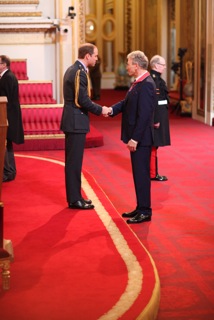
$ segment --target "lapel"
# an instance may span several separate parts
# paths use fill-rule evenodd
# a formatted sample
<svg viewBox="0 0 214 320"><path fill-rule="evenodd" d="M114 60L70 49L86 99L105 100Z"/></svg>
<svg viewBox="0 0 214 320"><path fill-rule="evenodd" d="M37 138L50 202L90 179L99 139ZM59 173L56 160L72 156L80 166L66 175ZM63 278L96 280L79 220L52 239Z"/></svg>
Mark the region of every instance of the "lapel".
<svg viewBox="0 0 214 320"><path fill-rule="evenodd" d="M146 71L142 76L137 79L139 80L134 81L131 86L129 90L130 92L133 88L137 83L141 82L150 75L148 71Z"/></svg>
<svg viewBox="0 0 214 320"><path fill-rule="evenodd" d="M147 70L139 79L133 82L125 97L125 99L127 99L129 94L135 86L137 84L140 82L141 82L147 78L147 77L151 75L150 74Z"/></svg>

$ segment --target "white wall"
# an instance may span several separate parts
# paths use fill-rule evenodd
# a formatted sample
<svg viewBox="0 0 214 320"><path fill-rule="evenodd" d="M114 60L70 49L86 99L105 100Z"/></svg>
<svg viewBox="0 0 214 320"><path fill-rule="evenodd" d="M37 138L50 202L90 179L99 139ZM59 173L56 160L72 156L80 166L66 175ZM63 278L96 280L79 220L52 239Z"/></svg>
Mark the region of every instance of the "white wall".
<svg viewBox="0 0 214 320"><path fill-rule="evenodd" d="M30 45L0 45L1 54L6 54L12 59L27 59L27 71L29 80L53 80L55 73L55 44L45 44L47 45L39 44L34 44Z"/></svg>
<svg viewBox="0 0 214 320"><path fill-rule="evenodd" d="M30 80L49 80L53 81L53 92L54 98L58 100L56 86L56 54L55 33L44 33L39 30L41 24L37 23L38 32L24 32L14 33L13 31L10 33L0 33L0 54L8 55L12 59L27 59L27 74ZM38 17L37 21L43 20L49 21L50 18L50 25L55 17L55 0L40 0L39 4L35 9L42 12L42 18ZM15 19L11 17L11 22L15 24ZM29 19L19 18L23 21L26 20L26 27L27 25L27 20ZM24 10L23 7L19 7L20 11Z"/></svg>
<svg viewBox="0 0 214 320"><path fill-rule="evenodd" d="M49 18L54 19L55 17L55 1L59 1L57 0L40 0L39 3L38 7L38 11L41 11L43 13L43 17L45 18Z"/></svg>
<svg viewBox="0 0 214 320"><path fill-rule="evenodd" d="M39 44L35 44L31 45L0 45L0 50L1 54L7 55L12 59L27 59L27 74L30 80L49 80L53 81L53 92L55 100L56 98L56 91L55 87L56 77L56 69L55 44L45 44L47 45Z"/></svg>

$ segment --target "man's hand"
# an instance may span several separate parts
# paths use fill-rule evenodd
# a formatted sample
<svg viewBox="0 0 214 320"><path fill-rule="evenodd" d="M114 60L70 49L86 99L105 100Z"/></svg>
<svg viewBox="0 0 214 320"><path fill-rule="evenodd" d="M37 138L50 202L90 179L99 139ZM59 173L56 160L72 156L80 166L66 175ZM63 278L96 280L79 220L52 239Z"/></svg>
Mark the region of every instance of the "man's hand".
<svg viewBox="0 0 214 320"><path fill-rule="evenodd" d="M110 113L111 115L112 109L110 106L109 108L105 106L103 106L102 109L102 113L104 117L108 117L109 115Z"/></svg>
<svg viewBox="0 0 214 320"><path fill-rule="evenodd" d="M135 152L136 151L138 142L131 139L130 139L127 145L127 149L128 148L130 152Z"/></svg>

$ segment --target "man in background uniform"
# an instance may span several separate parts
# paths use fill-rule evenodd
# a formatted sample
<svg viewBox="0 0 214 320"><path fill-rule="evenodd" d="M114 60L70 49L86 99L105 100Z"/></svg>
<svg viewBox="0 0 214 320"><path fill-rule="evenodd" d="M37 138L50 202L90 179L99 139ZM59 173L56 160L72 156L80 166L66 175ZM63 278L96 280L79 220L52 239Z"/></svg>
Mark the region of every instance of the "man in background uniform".
<svg viewBox="0 0 214 320"><path fill-rule="evenodd" d="M157 102L154 113L154 145L152 148L150 167L150 172L151 180L160 181L168 181L167 177L163 175L159 175L158 170L158 164L157 151L158 147L166 146L171 144L170 139L169 121L168 108L168 104L169 100L168 95L168 90L165 81L161 78L161 74L162 74L166 67L165 59L158 55L156 55L151 58L150 63L151 70L150 73L154 81L156 86L156 90Z"/></svg>

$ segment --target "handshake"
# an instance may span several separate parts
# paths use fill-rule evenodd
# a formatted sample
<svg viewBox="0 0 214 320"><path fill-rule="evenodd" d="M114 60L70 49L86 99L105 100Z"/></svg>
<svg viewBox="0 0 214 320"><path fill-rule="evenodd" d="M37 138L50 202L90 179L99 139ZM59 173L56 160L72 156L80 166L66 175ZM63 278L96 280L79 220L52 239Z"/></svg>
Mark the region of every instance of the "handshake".
<svg viewBox="0 0 214 320"><path fill-rule="evenodd" d="M112 108L110 107L103 106L102 109L102 114L104 117L108 117L111 113L112 115Z"/></svg>

